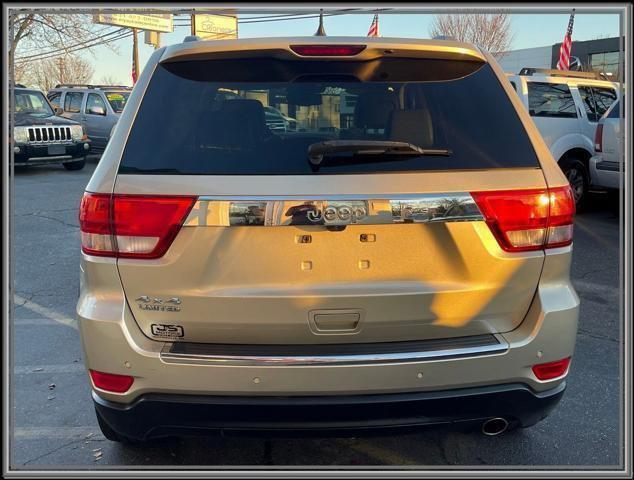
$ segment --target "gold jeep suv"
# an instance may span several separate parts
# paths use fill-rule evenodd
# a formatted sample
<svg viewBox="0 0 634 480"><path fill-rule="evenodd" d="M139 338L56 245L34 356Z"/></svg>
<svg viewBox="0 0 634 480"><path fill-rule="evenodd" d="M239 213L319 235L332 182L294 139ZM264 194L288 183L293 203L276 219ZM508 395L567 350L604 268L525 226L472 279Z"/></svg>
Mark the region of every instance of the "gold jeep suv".
<svg viewBox="0 0 634 480"><path fill-rule="evenodd" d="M359 429L401 428L443 423L476 423L488 435L543 420L561 398L575 342L579 301L570 281L574 204L569 185L497 63L485 52L462 42L385 38L315 37L190 41L157 50L145 66L81 202L81 289L77 312L98 420L107 439L123 441L205 432L321 430L358 433ZM265 115L267 106L278 110L293 128L270 128Z"/></svg>

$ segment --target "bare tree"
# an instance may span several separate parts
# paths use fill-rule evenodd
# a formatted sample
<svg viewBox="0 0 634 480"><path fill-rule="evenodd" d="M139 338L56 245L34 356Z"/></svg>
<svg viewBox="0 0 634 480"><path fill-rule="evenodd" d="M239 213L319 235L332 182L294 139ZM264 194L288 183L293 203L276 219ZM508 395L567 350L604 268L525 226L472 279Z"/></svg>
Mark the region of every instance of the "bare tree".
<svg viewBox="0 0 634 480"><path fill-rule="evenodd" d="M116 32L116 27L94 24L91 15L76 13L47 13L46 9L9 9L9 59L10 65L15 65L17 69L28 70L31 66L18 65L63 55L68 55L81 49L91 51L96 46L105 44L113 48L110 42L117 39Z"/></svg>
<svg viewBox="0 0 634 480"><path fill-rule="evenodd" d="M74 13L46 13L45 9L35 9L22 13L10 12L9 21L10 42L9 49L10 55L16 55L43 54L49 51L58 51L68 54L70 50L79 46L89 46L94 41L98 42L103 35L114 32L114 27L106 26L93 23L92 16L88 14Z"/></svg>
<svg viewBox="0 0 634 480"><path fill-rule="evenodd" d="M103 85L120 85L123 83L111 75L105 75L103 76L102 76L99 82Z"/></svg>
<svg viewBox="0 0 634 480"><path fill-rule="evenodd" d="M67 56L37 61L30 65L29 72L25 75L28 79L28 83L35 85L43 91L48 91L61 83L77 83L81 84L90 82L94 73L94 69L88 61L78 56Z"/></svg>
<svg viewBox="0 0 634 480"><path fill-rule="evenodd" d="M504 13L483 14L479 13L466 13L462 14L442 14L435 17L429 32L432 37L441 36L450 36L462 41L472 43L498 56L504 52L510 49L513 37L510 18L508 14Z"/></svg>

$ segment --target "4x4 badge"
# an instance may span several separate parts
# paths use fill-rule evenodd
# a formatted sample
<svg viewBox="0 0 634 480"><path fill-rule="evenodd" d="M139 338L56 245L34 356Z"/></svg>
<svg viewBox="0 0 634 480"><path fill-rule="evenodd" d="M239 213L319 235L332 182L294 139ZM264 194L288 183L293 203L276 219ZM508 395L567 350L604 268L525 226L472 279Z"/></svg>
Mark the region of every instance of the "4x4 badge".
<svg viewBox="0 0 634 480"><path fill-rule="evenodd" d="M177 312L181 311L181 299L178 297L172 297L168 299L164 299L159 297L151 297L147 295L143 295L136 298L137 305L140 309L154 311Z"/></svg>

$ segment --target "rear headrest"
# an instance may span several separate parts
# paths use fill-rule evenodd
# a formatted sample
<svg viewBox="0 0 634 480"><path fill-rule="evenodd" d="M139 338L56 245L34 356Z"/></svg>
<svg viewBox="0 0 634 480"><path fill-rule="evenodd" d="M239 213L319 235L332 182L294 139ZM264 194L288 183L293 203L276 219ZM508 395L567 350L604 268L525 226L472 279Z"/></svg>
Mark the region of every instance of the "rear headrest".
<svg viewBox="0 0 634 480"><path fill-rule="evenodd" d="M258 100L250 99L232 99L223 102L218 110L203 113L198 126L202 143L242 148L253 147L267 136L269 132L266 126L263 106Z"/></svg>
<svg viewBox="0 0 634 480"><path fill-rule="evenodd" d="M427 109L417 109L413 110L396 110L392 113L389 128L389 139L395 141L402 141L425 147L433 146L434 139L433 132L433 126L431 116Z"/></svg>
<svg viewBox="0 0 634 480"><path fill-rule="evenodd" d="M355 126L358 128L368 128L373 129L382 128L386 128L391 112L399 108L398 99L394 93L382 92L371 92L359 95L355 109Z"/></svg>

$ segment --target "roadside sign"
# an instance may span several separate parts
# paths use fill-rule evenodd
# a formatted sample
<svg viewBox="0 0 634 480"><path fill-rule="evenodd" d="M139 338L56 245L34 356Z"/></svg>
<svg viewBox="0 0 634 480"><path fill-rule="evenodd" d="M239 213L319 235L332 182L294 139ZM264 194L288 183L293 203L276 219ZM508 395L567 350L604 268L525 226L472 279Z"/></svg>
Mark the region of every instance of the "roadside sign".
<svg viewBox="0 0 634 480"><path fill-rule="evenodd" d="M145 30L144 39L145 40L145 44L152 45L157 49L160 45L160 32L155 31Z"/></svg>
<svg viewBox="0 0 634 480"><path fill-rule="evenodd" d="M120 26L160 32L173 32L173 14L121 14L97 13L92 16L95 23Z"/></svg>
<svg viewBox="0 0 634 480"><path fill-rule="evenodd" d="M237 16L227 15L201 14L196 13L194 16L195 34L203 40L233 39L238 38L238 31Z"/></svg>

